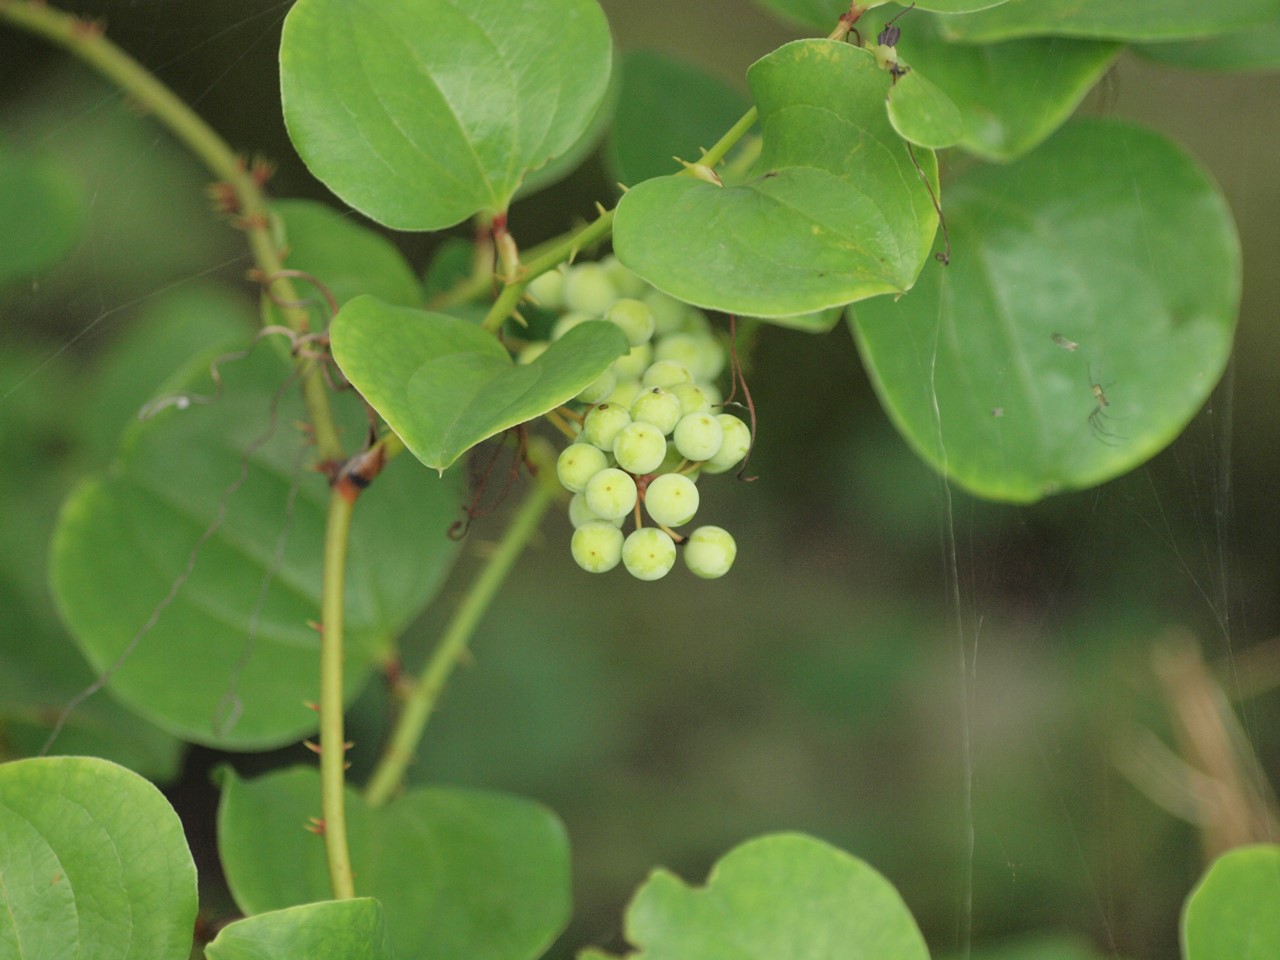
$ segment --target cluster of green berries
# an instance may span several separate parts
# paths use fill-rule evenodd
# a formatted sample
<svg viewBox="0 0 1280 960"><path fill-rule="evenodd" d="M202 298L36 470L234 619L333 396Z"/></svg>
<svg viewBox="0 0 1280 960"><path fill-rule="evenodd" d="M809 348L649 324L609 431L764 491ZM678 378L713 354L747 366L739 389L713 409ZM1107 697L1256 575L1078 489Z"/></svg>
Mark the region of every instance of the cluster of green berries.
<svg viewBox="0 0 1280 960"><path fill-rule="evenodd" d="M721 411L722 396L715 382L726 366L726 349L701 312L650 287L612 258L542 275L530 284L529 293L542 307L561 313L551 332L554 340L579 323L604 320L616 324L626 335L632 349L575 398L583 405L575 440L557 459L557 476L571 494L572 557L583 569L600 574L620 564L642 581L661 579L675 566L679 544L687 567L697 576L714 579L728 572L737 554L734 538L719 526L699 526L686 535L675 530L691 522L699 508L698 476L728 472L745 458L753 441L748 426L739 418ZM519 360L526 363L546 348L546 341L526 345ZM629 517L635 528L625 537L621 529Z"/></svg>

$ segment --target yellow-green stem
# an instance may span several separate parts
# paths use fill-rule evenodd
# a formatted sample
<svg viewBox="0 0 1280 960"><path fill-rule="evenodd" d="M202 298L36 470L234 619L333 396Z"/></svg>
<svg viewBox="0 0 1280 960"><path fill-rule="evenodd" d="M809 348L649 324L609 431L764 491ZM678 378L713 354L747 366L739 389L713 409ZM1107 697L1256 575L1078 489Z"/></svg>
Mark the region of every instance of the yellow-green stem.
<svg viewBox="0 0 1280 960"><path fill-rule="evenodd" d="M558 494L553 465L543 467L500 542L455 612L418 680L413 684L389 743L365 790L365 799L373 807L388 801L398 789L413 758L441 691L466 650L476 627L517 559L537 529L546 511Z"/></svg>
<svg viewBox="0 0 1280 960"><path fill-rule="evenodd" d="M346 830L345 809L345 780L346 750L343 713L344 611L345 568L354 502L334 490L330 495L324 548L320 682L320 767L322 786L323 833L332 890L335 900L355 897Z"/></svg>
<svg viewBox="0 0 1280 960"><path fill-rule="evenodd" d="M239 208L238 214L258 269L282 303L297 303L300 298L290 279L279 276L284 264L270 229L269 212L264 195L240 156L196 113L144 67L104 36L99 25L40 4L18 0L0 0L0 18L60 45L103 74L133 100L157 118L207 167L214 177L226 183L234 193ZM303 370L302 390L321 460L340 460L342 452L323 379L314 369ZM307 311L296 307L280 307L281 314L294 332L306 332L310 320Z"/></svg>

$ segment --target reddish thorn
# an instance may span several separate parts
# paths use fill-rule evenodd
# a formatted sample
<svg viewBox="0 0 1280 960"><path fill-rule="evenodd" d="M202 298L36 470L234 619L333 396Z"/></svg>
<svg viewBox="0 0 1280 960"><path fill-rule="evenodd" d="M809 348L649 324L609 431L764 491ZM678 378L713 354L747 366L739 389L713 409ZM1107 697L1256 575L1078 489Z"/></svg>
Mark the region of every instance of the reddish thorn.
<svg viewBox="0 0 1280 960"><path fill-rule="evenodd" d="M309 701L304 701L304 706L308 709L313 711L319 713L320 709L319 704L315 702Z"/></svg>
<svg viewBox="0 0 1280 960"><path fill-rule="evenodd" d="M318 755L322 754L322 747L308 740L304 740L303 745L312 752Z"/></svg>

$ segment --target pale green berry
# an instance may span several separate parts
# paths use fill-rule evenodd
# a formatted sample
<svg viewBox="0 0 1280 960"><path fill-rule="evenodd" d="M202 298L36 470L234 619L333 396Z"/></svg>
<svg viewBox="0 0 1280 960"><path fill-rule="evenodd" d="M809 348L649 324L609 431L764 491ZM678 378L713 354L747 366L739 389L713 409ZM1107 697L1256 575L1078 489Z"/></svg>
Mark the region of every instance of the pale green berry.
<svg viewBox="0 0 1280 960"><path fill-rule="evenodd" d="M533 341L523 346L520 351L517 362L522 365L531 363L543 354L548 348L550 344L548 341Z"/></svg>
<svg viewBox="0 0 1280 960"><path fill-rule="evenodd" d="M576 398L585 403L597 403L610 395L617 385L617 376L611 367L604 370L596 379L579 393Z"/></svg>
<svg viewBox="0 0 1280 960"><path fill-rule="evenodd" d="M558 311L564 308L564 300L563 291L565 278L564 273L557 269L546 272L533 279L526 288L526 292L543 308L553 311Z"/></svg>
<svg viewBox="0 0 1280 960"><path fill-rule="evenodd" d="M675 472L688 463L687 459L681 455L672 441L668 440L666 454L663 460L653 472L659 474ZM696 479L696 472L690 472L691 479Z"/></svg>
<svg viewBox="0 0 1280 960"><path fill-rule="evenodd" d="M667 448L665 436L654 425L644 422L633 422L620 430L614 440L613 452L619 467L637 476L652 472L663 461Z"/></svg>
<svg viewBox="0 0 1280 960"><path fill-rule="evenodd" d="M607 397L605 402L623 407L628 410L634 401L644 389L639 379L628 379L624 380L620 378L615 390Z"/></svg>
<svg viewBox="0 0 1280 960"><path fill-rule="evenodd" d="M711 401L703 387L691 382L682 382L668 388L680 403L682 415L711 412L712 407Z"/></svg>
<svg viewBox="0 0 1280 960"><path fill-rule="evenodd" d="M605 315L605 319L617 325L627 337L629 344L633 347L648 343L654 334L655 323L652 312L646 304L637 299L621 299L614 302Z"/></svg>
<svg viewBox="0 0 1280 960"><path fill-rule="evenodd" d="M571 523L575 529L589 522L598 521L610 522L617 527L622 527L624 518L609 520L593 512L587 505L584 493L575 493L570 499L568 507L568 515Z"/></svg>
<svg viewBox="0 0 1280 960"><path fill-rule="evenodd" d="M723 438L720 450L703 465L703 469L709 474L717 474L727 472L740 462L747 454L751 446L751 434L746 424L738 418L730 414L720 414L716 418L722 428Z"/></svg>
<svg viewBox="0 0 1280 960"><path fill-rule="evenodd" d="M718 578L728 572L736 557L736 544L731 534L717 526L704 526L696 529L690 534L683 547L685 564L691 572L700 577L708 579Z"/></svg>
<svg viewBox="0 0 1280 960"><path fill-rule="evenodd" d="M668 473L657 477L648 484L645 495L645 506L649 515L656 523L671 527L683 525L692 519L698 509L700 497L696 484L686 476L674 473Z"/></svg>
<svg viewBox="0 0 1280 960"><path fill-rule="evenodd" d="M573 535L571 543L571 552L574 559L583 569L593 573L603 573L617 566L621 558L624 545L623 535L620 529L612 523L604 520L589 521L577 528Z"/></svg>
<svg viewBox="0 0 1280 960"><path fill-rule="evenodd" d="M652 344L647 342L631 348L628 354L614 362L613 367L618 376L619 380L639 380L652 361L653 351Z"/></svg>
<svg viewBox="0 0 1280 960"><path fill-rule="evenodd" d="M669 387L678 383L692 381L693 377L686 366L676 361L670 360L663 360L651 364L646 370L642 378L642 384L646 387Z"/></svg>
<svg viewBox="0 0 1280 960"><path fill-rule="evenodd" d="M581 492L594 475L607 467L607 459L603 451L589 443L574 443L564 449L557 459L557 476L564 487L572 492Z"/></svg>
<svg viewBox="0 0 1280 960"><path fill-rule="evenodd" d="M682 302L655 289L649 289L643 293L641 299L650 307L655 319L656 334L660 336L682 329L689 306Z"/></svg>
<svg viewBox="0 0 1280 960"><path fill-rule="evenodd" d="M701 381L696 384L703 392L707 398L711 408L716 408L721 406L723 402L723 394L719 387L713 382L709 381Z"/></svg>
<svg viewBox="0 0 1280 960"><path fill-rule="evenodd" d="M655 360L675 360L687 366L695 381L712 380L723 371L725 364L725 348L712 334L676 333L665 337L656 344L654 355Z"/></svg>
<svg viewBox="0 0 1280 960"><path fill-rule="evenodd" d="M675 563L676 555L675 545L670 536L661 530L653 527L645 527L636 530L627 536L622 546L622 561L629 572L638 579L649 581L660 579L668 573Z"/></svg>
<svg viewBox="0 0 1280 960"><path fill-rule="evenodd" d="M680 418L681 408L679 400L670 392L660 387L652 387L641 393L633 403L630 409L632 420L650 423L658 427L665 436L671 433Z"/></svg>
<svg viewBox="0 0 1280 960"><path fill-rule="evenodd" d="M602 317L611 305L618 297L618 292L604 268L597 263L588 262L573 266L566 273L563 292L565 304L570 310L583 312L595 318Z"/></svg>
<svg viewBox="0 0 1280 960"><path fill-rule="evenodd" d="M632 476L623 470L612 467L601 471L591 478L584 492L586 503L590 510L606 520L617 520L623 518L633 510L637 501L637 486Z"/></svg>
<svg viewBox="0 0 1280 960"><path fill-rule="evenodd" d="M592 408L584 417L583 433L587 441L603 450L611 452L614 440L621 429L633 421L626 407L607 401Z"/></svg>
<svg viewBox="0 0 1280 960"><path fill-rule="evenodd" d="M648 289L648 285L620 262L614 255L608 255L600 260L601 265L621 296L631 298L639 297Z"/></svg>
<svg viewBox="0 0 1280 960"><path fill-rule="evenodd" d="M724 430L717 417L707 413L685 415L675 426L672 436L676 447L683 456L692 461L704 461L713 459L723 446Z"/></svg>

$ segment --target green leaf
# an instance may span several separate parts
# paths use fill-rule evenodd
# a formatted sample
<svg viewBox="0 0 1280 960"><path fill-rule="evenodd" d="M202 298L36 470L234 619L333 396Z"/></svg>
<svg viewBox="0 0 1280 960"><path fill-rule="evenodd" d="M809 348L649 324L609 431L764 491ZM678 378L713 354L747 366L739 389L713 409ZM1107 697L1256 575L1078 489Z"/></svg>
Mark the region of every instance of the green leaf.
<svg viewBox="0 0 1280 960"><path fill-rule="evenodd" d="M532 960L541 954L567 923L570 907L568 846L561 823L549 810L528 801L493 793L459 789L416 789L375 811L351 790L346 799L347 826L357 891L381 901L396 955L421 960ZM309 817L319 816L320 782L315 769L296 768L243 782L227 771L218 819L219 851L235 901L248 913L258 913L328 897L329 883L322 839L304 830Z"/></svg>
<svg viewBox="0 0 1280 960"><path fill-rule="evenodd" d="M1122 48L1115 44L1059 38L1021 40L991 45L971 45L946 42L941 35L938 16L913 16L899 22L904 27L897 47L904 60L943 90L960 110L963 129L958 141L966 150L988 159L1009 161L1033 149L1068 119L1088 91L1101 79Z"/></svg>
<svg viewBox="0 0 1280 960"><path fill-rule="evenodd" d="M305 272L319 281L340 306L360 294L371 294L391 303L412 306L420 304L422 296L418 279L396 246L386 238L360 225L353 217L316 202L301 200L286 200L273 203L273 210L282 220L283 239L287 249L286 268ZM294 278L300 296L311 297L324 303L320 291L310 286L305 278Z"/></svg>
<svg viewBox="0 0 1280 960"><path fill-rule="evenodd" d="M248 303L220 286L195 284L155 297L98 359L88 399L73 422L79 442L95 464L106 464L114 454L122 431L137 419L139 412L175 372L188 366L191 357L252 334L257 320Z"/></svg>
<svg viewBox="0 0 1280 960"><path fill-rule="evenodd" d="M1214 388L1229 355L1240 293L1240 253L1227 204L1209 179L1185 154L1155 134L1124 123L1095 121L1069 125L1038 150L1008 168L978 168L951 186L947 209L953 252L950 267L933 266L908 298L858 305L853 326L864 361L891 419L919 455L972 492L993 499L1027 503L1061 490L1097 485L1146 461L1175 438Z"/></svg>
<svg viewBox="0 0 1280 960"><path fill-rule="evenodd" d="M1187 900L1182 919L1182 943L1184 960L1269 960L1280 955L1280 854L1280 846L1268 844L1244 847L1229 851L1216 859Z"/></svg>
<svg viewBox="0 0 1280 960"><path fill-rule="evenodd" d="M593 118L607 86L611 56L609 28L596 0L479 0L464 5L447 0L299 0L286 17L281 49L282 101L290 139L311 171L344 201L377 221L402 230L432 230L451 226L481 211L504 212L526 174L573 147Z"/></svg>
<svg viewBox="0 0 1280 960"><path fill-rule="evenodd" d="M827 32L834 29L840 16L850 10L849 0L755 0L761 5L790 20ZM916 9L953 13L975 11L998 5L1008 0L917 0ZM859 5L865 10L883 5L888 0L870 0Z"/></svg>
<svg viewBox="0 0 1280 960"><path fill-rule="evenodd" d="M60 610L96 673L109 672L109 690L136 712L185 739L235 749L260 749L287 743L314 731L317 717L303 704L317 700L318 635L307 622L318 619L327 491L323 478L307 468L308 447L293 425L304 416L286 364L264 343L245 359L226 358L219 368L225 387L217 401L183 410L171 405L127 432L118 460L106 474L87 480L65 504L53 543L52 580ZM457 549L444 533L461 497L457 476L443 481L406 463L392 463L362 500L352 532L346 602L346 694L353 697L368 677L372 660L428 603ZM213 397L205 360L165 392L172 397L186 390ZM344 397L339 409L346 437L359 438L367 428L366 418L355 398Z"/></svg>
<svg viewBox="0 0 1280 960"><path fill-rule="evenodd" d="M782 317L776 317L768 318L768 322L775 325L810 333L826 333L835 327L840 321L844 313L844 307L836 307L812 313Z"/></svg>
<svg viewBox="0 0 1280 960"><path fill-rule="evenodd" d="M210 960L316 960L320 958L340 958L344 960L393 960L394 956L388 937L382 908L378 901L370 898L357 898L347 900L312 903L262 914L235 922L223 928L214 941L205 947L205 956Z"/></svg>
<svg viewBox="0 0 1280 960"><path fill-rule="evenodd" d="M1171 66L1191 69L1225 71L1280 70L1280 18L1272 22L1246 30L1212 37L1171 43L1139 45L1134 48L1136 53L1146 58Z"/></svg>
<svg viewBox="0 0 1280 960"><path fill-rule="evenodd" d="M59 757L22 760L0 765L0 911L0 956L36 960L86 960L108 956L116 960L185 960L190 951L197 906L196 871L178 817L159 791L140 776L115 764L95 758Z"/></svg>
<svg viewBox="0 0 1280 960"><path fill-rule="evenodd" d="M93 674L52 610L33 609L40 600L52 607L44 592L37 596L20 596L0 577L0 610L4 611L5 635L0 647L0 716L6 753L16 756L33 756L41 752L64 705L93 682ZM119 763L155 781L170 781L178 775L182 743L106 697L94 697L70 714L49 751L55 754L97 756Z"/></svg>
<svg viewBox="0 0 1280 960"><path fill-rule="evenodd" d="M742 185L722 187L686 176L661 177L641 183L625 194L617 208L613 248L624 265L664 292L697 306L762 317L791 316L910 288L926 259L938 221L933 202L905 144L889 124L884 105L891 81L867 50L834 41L812 40L791 42L753 65L747 75L762 118L763 151L755 177ZM936 191L936 161L931 151L920 149L915 156Z"/></svg>
<svg viewBox="0 0 1280 960"><path fill-rule="evenodd" d="M887 102L888 116L893 127L900 136L914 144L933 149L939 149L954 145L964 134L964 124L958 108L951 99L913 67L891 87Z"/></svg>
<svg viewBox="0 0 1280 960"><path fill-rule="evenodd" d="M83 188L66 170L50 162L14 153L0 146L0 285L27 277L56 263L71 250L79 235L87 213Z"/></svg>
<svg viewBox="0 0 1280 960"><path fill-rule="evenodd" d="M1209 36L1261 25L1280 16L1280 0L1220 0L1207 4L1200 0L1127 0L1123 2L1081 2L1077 0L1009 0L1003 4L988 10L947 18L943 22L945 31L954 38L970 42L988 42L1028 36L1056 35L1127 41L1173 40Z"/></svg>
<svg viewBox="0 0 1280 960"><path fill-rule="evenodd" d="M732 850L713 867L704 889L693 889L668 871L656 870L636 895L626 914L626 937L637 949L634 960L775 960L780 957L802 957L806 960L928 960L928 950L911 914L892 885L865 863L816 839L798 834L776 834L749 841Z"/></svg>
<svg viewBox="0 0 1280 960"><path fill-rule="evenodd" d="M751 106L741 94L695 66L656 52L639 51L628 54L622 63L620 101L606 145L605 160L611 178L629 186L654 177L672 174L679 169L673 156L693 162L700 158L700 148L710 148Z"/></svg>
<svg viewBox="0 0 1280 960"><path fill-rule="evenodd" d="M624 336L614 323L591 322L578 325L531 364L516 366L498 340L479 326L446 315L396 307L368 296L348 303L331 325L332 353L346 376L421 462L442 471L474 445L506 429L544 414L574 397L628 349Z"/></svg>

